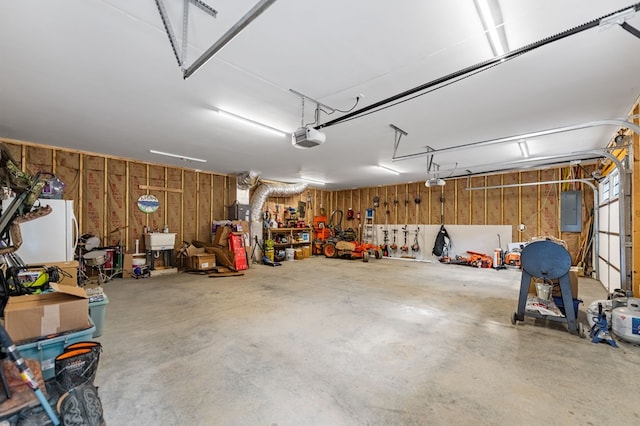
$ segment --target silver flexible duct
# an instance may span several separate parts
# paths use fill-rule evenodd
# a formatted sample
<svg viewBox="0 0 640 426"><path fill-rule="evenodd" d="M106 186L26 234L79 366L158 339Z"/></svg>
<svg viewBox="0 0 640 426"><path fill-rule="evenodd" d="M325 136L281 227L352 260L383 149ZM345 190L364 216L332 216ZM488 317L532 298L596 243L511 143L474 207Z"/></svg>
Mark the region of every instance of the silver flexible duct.
<svg viewBox="0 0 640 426"><path fill-rule="evenodd" d="M266 200L270 197L284 197L299 194L306 190L309 184L305 183L285 184L283 183L261 183L256 189L251 197L250 204L251 236L252 245L257 235L258 240L262 242L263 236L263 222L262 209ZM261 252L259 258L261 258Z"/></svg>
<svg viewBox="0 0 640 426"><path fill-rule="evenodd" d="M247 172L237 173L237 185L239 189L248 190L254 186L257 183L260 176L260 172L254 171L245 171Z"/></svg>

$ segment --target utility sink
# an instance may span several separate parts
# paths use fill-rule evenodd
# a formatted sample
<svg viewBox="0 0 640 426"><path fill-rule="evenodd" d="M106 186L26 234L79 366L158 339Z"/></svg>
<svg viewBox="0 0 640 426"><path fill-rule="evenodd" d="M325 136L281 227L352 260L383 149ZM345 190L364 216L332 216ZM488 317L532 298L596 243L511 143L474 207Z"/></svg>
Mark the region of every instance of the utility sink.
<svg viewBox="0 0 640 426"><path fill-rule="evenodd" d="M173 250L175 247L175 233L157 233L148 233L144 234L145 244L146 250Z"/></svg>

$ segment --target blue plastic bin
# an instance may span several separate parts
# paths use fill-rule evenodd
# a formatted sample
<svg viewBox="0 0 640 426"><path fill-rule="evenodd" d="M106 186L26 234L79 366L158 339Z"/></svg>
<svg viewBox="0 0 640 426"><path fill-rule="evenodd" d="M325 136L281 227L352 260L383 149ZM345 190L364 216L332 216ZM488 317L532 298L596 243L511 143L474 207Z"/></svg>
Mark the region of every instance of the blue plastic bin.
<svg viewBox="0 0 640 426"><path fill-rule="evenodd" d="M90 317L89 318L90 327L89 328L60 336L20 345L16 346L23 358L35 359L39 361L44 380L48 380L55 377L55 358L59 355L63 353L65 347L71 344L86 341L90 341L96 328Z"/></svg>
<svg viewBox="0 0 640 426"><path fill-rule="evenodd" d="M105 316L106 306L109 302L108 297L104 293L104 299L99 301L93 302L89 301L89 315L95 325L95 331L93 334L93 338L101 337L103 330Z"/></svg>
<svg viewBox="0 0 640 426"><path fill-rule="evenodd" d="M553 296L552 299L563 315L566 315L564 307L563 299L561 297ZM580 299L573 299L574 310L576 317L576 319L578 315L579 305L580 304L584 302Z"/></svg>

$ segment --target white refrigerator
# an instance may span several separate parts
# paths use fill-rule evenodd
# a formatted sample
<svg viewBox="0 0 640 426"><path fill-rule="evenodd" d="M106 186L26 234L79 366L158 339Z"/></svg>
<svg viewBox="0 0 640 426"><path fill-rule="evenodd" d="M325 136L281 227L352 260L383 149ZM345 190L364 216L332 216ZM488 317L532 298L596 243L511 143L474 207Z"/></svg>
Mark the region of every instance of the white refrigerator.
<svg viewBox="0 0 640 426"><path fill-rule="evenodd" d="M15 252L25 264L31 265L55 262L61 262L74 260L74 255L76 250L78 238L78 223L74 214L74 202L70 200L46 199L39 199L37 205L49 205L52 209L51 214L20 224L20 229L23 242L20 248ZM2 201L3 211L11 204L12 199Z"/></svg>

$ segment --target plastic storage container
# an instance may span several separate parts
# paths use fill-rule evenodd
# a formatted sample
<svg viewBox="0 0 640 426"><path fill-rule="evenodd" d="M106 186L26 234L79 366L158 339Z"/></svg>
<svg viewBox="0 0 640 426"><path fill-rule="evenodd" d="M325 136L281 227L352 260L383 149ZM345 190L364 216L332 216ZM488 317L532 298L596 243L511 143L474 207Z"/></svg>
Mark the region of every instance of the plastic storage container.
<svg viewBox="0 0 640 426"><path fill-rule="evenodd" d="M563 315L566 315L564 307L563 299L561 297L553 296L552 299ZM573 299L574 312L577 318L579 307L580 304L583 303L582 299Z"/></svg>
<svg viewBox="0 0 640 426"><path fill-rule="evenodd" d="M41 368L43 379L48 380L54 378L55 374L55 359L58 355L62 354L66 346L75 343L91 340L92 336L96 328L89 316L90 327L89 328L64 335L16 346L23 358L35 359L39 361Z"/></svg>
<svg viewBox="0 0 640 426"><path fill-rule="evenodd" d="M109 302L109 300L106 294L104 294L104 299L100 301L93 302L89 301L89 315L95 325L95 331L92 337L95 338L99 337L102 335L105 316L106 306Z"/></svg>
<svg viewBox="0 0 640 426"><path fill-rule="evenodd" d="M295 249L291 248L286 248L285 251L286 256L286 260L289 261L294 260L295 254Z"/></svg>

